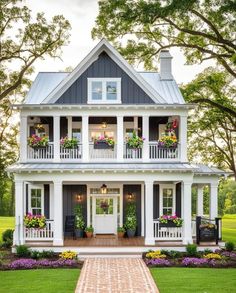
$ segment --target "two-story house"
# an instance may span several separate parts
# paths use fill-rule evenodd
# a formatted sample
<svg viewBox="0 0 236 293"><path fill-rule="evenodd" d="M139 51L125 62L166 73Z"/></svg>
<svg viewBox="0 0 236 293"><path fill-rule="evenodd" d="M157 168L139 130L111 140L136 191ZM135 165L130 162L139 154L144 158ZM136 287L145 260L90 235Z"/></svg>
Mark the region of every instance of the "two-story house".
<svg viewBox="0 0 236 293"><path fill-rule="evenodd" d="M137 217L136 239L141 239L143 246L160 245L161 241L168 241L170 247L177 241L183 244L192 243L194 235L191 210L191 188L196 185L198 190L197 215L203 215L203 186L210 185L210 218L217 218L217 196L218 180L223 172L215 168L188 163L187 154L187 120L188 112L195 105L186 104L171 72L172 58L168 51L162 50L159 57L160 72L137 72L104 38L81 62L72 72L39 72L23 104L15 105L20 111L20 160L8 169L15 175L15 210L16 224L14 238L14 244L35 244L53 247L68 246L65 239L65 217L74 214L74 207L78 202L82 205L86 226L94 226L94 235L105 234L117 235L117 227L124 225L126 207L130 200L135 202ZM45 215L47 219L46 229L24 229L24 216L29 212L35 215ZM162 228L160 224L159 216L175 214L183 219L183 227ZM38 145L37 140L41 142L45 138L44 145ZM139 146L135 145L135 138L139 140ZM103 209L104 203L109 209Z"/></svg>

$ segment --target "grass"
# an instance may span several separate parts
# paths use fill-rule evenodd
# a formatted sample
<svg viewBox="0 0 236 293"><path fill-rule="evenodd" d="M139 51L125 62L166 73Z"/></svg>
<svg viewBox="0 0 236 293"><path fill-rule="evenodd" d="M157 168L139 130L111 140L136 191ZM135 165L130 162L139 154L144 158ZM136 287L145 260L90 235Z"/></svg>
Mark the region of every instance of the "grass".
<svg viewBox="0 0 236 293"><path fill-rule="evenodd" d="M14 217L0 217L0 242L2 238L2 233L7 229L13 229L14 227Z"/></svg>
<svg viewBox="0 0 236 293"><path fill-rule="evenodd" d="M30 270L8 271L0 271L0 292L17 293L34 292L61 293L71 293L75 291L76 284L81 270L75 269L38 269L36 270Z"/></svg>
<svg viewBox="0 0 236 293"><path fill-rule="evenodd" d="M153 277L161 293L224 293L228 293L235 292L236 284L236 280L235 276L236 270L234 269L222 269L200 268L152 268L151 271Z"/></svg>
<svg viewBox="0 0 236 293"><path fill-rule="evenodd" d="M231 241L235 243L236 245L236 215L225 215L222 220L222 229L223 241Z"/></svg>

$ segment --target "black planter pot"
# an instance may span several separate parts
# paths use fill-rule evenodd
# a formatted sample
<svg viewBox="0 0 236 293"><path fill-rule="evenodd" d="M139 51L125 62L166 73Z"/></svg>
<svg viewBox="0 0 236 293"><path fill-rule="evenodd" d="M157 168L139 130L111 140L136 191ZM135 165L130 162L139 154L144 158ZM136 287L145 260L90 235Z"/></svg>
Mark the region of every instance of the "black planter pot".
<svg viewBox="0 0 236 293"><path fill-rule="evenodd" d="M127 232L126 230L128 238L131 238L135 236L135 234L136 230L133 230L127 229Z"/></svg>
<svg viewBox="0 0 236 293"><path fill-rule="evenodd" d="M173 149L173 150L177 149L177 146L172 146L168 147L164 146L158 146L158 149Z"/></svg>
<svg viewBox="0 0 236 293"><path fill-rule="evenodd" d="M200 228L200 241L204 241L208 242L209 241L214 241L216 238L216 232L215 228Z"/></svg>
<svg viewBox="0 0 236 293"><path fill-rule="evenodd" d="M44 150L49 146L34 146L36 147L31 146L31 148L35 149L33 150L38 150L43 149Z"/></svg>
<svg viewBox="0 0 236 293"><path fill-rule="evenodd" d="M177 225L172 221L168 220L168 222L166 223L159 223L159 227L161 228L162 227L177 227Z"/></svg>
<svg viewBox="0 0 236 293"><path fill-rule="evenodd" d="M109 144L105 141L96 141L98 142L94 143L94 149L113 149L113 146L107 145Z"/></svg>
<svg viewBox="0 0 236 293"><path fill-rule="evenodd" d="M75 232L76 238L83 238L83 233L85 232L81 229L75 229Z"/></svg>

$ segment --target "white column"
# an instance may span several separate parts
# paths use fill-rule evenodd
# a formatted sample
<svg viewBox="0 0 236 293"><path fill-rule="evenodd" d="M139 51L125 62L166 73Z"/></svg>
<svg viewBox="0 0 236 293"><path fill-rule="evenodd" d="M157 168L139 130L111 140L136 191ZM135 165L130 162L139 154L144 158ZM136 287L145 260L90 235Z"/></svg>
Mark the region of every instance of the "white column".
<svg viewBox="0 0 236 293"><path fill-rule="evenodd" d="M216 219L214 218L218 216L218 183L211 183L210 186L210 205L209 209L210 219Z"/></svg>
<svg viewBox="0 0 236 293"><path fill-rule="evenodd" d="M183 191L182 195L183 197L182 199L183 203L182 208L183 206L183 221L184 219L183 226L183 236L182 238L183 244L193 243L192 236L191 221L192 223L192 208L191 197L192 199L191 192L191 188L192 182L183 182L182 185Z"/></svg>
<svg viewBox="0 0 236 293"><path fill-rule="evenodd" d="M24 185L22 180L15 180L15 225L14 240L14 244L17 245L24 244L25 240L24 239L24 228L23 224L24 210Z"/></svg>
<svg viewBox="0 0 236 293"><path fill-rule="evenodd" d="M27 158L27 148L28 150L27 143L28 130L27 127L27 117L25 116L21 116L20 123L20 161L22 162L26 162Z"/></svg>
<svg viewBox="0 0 236 293"><path fill-rule="evenodd" d="M144 228L145 221L144 217L145 213L145 195L144 184L141 184L141 236L144 236L145 232L145 226Z"/></svg>
<svg viewBox="0 0 236 293"><path fill-rule="evenodd" d="M123 116L117 116L117 160L120 161L118 162L123 161L124 145L123 128Z"/></svg>
<svg viewBox="0 0 236 293"><path fill-rule="evenodd" d="M198 184L197 187L197 216L203 216L204 211L203 206L203 193L204 185Z"/></svg>
<svg viewBox="0 0 236 293"><path fill-rule="evenodd" d="M153 245L155 244L154 235L153 216L153 181L145 181L145 245Z"/></svg>
<svg viewBox="0 0 236 293"><path fill-rule="evenodd" d="M60 162L60 116L54 116L53 119L53 135L54 151L54 162Z"/></svg>
<svg viewBox="0 0 236 293"><path fill-rule="evenodd" d="M181 162L186 162L188 161L187 156L187 115L185 116L180 116L180 131L179 138L180 146L180 154Z"/></svg>
<svg viewBox="0 0 236 293"><path fill-rule="evenodd" d="M54 222L53 226L54 228L54 232L53 245L56 246L63 246L64 241L63 236L63 198L62 185L62 181L54 181Z"/></svg>
<svg viewBox="0 0 236 293"><path fill-rule="evenodd" d="M72 117L70 116L68 116L67 119L68 135L67 133L69 139L73 138L72 137Z"/></svg>
<svg viewBox="0 0 236 293"><path fill-rule="evenodd" d="M89 123L89 119L87 115L86 116L82 116L82 155L84 163L89 161Z"/></svg>
<svg viewBox="0 0 236 293"><path fill-rule="evenodd" d="M143 130L143 137L145 138L143 146L143 159L145 162L149 161L149 116L143 116L143 126L142 124Z"/></svg>

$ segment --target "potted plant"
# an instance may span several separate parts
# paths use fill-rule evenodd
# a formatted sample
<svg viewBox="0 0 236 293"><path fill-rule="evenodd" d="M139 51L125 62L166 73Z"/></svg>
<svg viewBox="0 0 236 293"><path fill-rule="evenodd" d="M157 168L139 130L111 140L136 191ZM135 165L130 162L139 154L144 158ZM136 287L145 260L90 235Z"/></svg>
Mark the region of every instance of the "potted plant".
<svg viewBox="0 0 236 293"><path fill-rule="evenodd" d="M161 138L158 142L159 149L160 148L171 148L175 149L176 148L178 143L176 135L174 131L174 130L171 131L163 133Z"/></svg>
<svg viewBox="0 0 236 293"><path fill-rule="evenodd" d="M160 223L160 227L182 227L183 221L183 219L175 215L162 215L159 219Z"/></svg>
<svg viewBox="0 0 236 293"><path fill-rule="evenodd" d="M136 207L135 203L129 203L127 206L126 210L125 225L124 225L126 230L127 236L130 238L135 236L137 224Z"/></svg>
<svg viewBox="0 0 236 293"><path fill-rule="evenodd" d="M60 143L61 146L66 149L72 149L76 148L78 144L78 140L75 138L70 139L67 137L63 137L65 138L61 138Z"/></svg>
<svg viewBox="0 0 236 293"><path fill-rule="evenodd" d="M77 204L74 209L75 217L75 233L76 237L80 238L84 237L83 236L85 225L83 214L82 206L79 204Z"/></svg>
<svg viewBox="0 0 236 293"><path fill-rule="evenodd" d="M115 142L113 138L111 137L100 136L94 140L94 149L114 149Z"/></svg>
<svg viewBox="0 0 236 293"><path fill-rule="evenodd" d="M118 238L123 238L125 233L125 228L124 227L120 227L120 225L117 229Z"/></svg>
<svg viewBox="0 0 236 293"><path fill-rule="evenodd" d="M41 137L38 136L34 134L32 136L28 138L28 145L31 147L36 149L45 148L48 146L49 141L48 137L45 136Z"/></svg>
<svg viewBox="0 0 236 293"><path fill-rule="evenodd" d="M138 136L134 130L132 136L127 138L126 141L126 145L127 143L128 148L133 149L139 149L143 147L143 145L145 138L141 137Z"/></svg>
<svg viewBox="0 0 236 293"><path fill-rule="evenodd" d="M93 229L92 225L88 226L85 228L86 237L88 238L91 238L93 236L94 228Z"/></svg>

